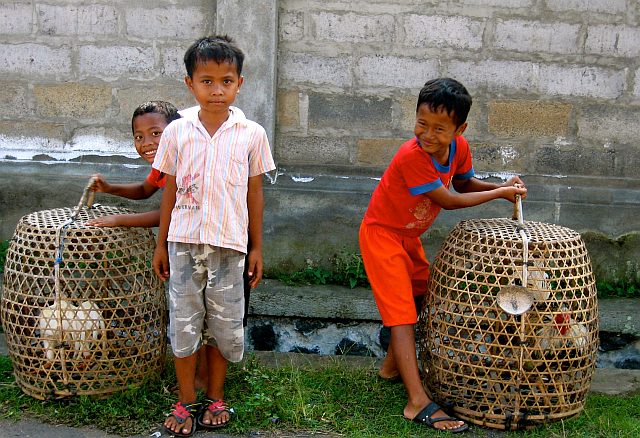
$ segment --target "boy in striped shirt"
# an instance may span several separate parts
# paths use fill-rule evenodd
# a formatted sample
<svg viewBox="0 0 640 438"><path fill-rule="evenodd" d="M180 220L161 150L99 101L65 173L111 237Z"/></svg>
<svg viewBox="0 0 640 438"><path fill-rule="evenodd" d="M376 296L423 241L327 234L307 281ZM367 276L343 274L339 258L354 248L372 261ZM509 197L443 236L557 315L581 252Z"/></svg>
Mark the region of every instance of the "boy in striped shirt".
<svg viewBox="0 0 640 438"><path fill-rule="evenodd" d="M247 119L239 108L231 106L239 92L244 79L241 75L244 54L227 35L200 38L185 53L186 83L199 105L182 113L183 117L167 127L163 133L153 166L168 176L161 203L158 239L153 262L154 271L164 280L169 279L170 336L179 390L179 401L164 423L166 431L176 436L191 436L197 428L216 429L229 423L231 412L224 400L224 384L228 363L242 360L244 345L243 317L244 311L243 274L248 239L252 244L247 257L250 286L255 288L262 278L262 231L263 209L262 174L275 169L265 131L260 125ZM195 378L196 353L203 342L206 347L209 375L205 401L196 402Z"/></svg>

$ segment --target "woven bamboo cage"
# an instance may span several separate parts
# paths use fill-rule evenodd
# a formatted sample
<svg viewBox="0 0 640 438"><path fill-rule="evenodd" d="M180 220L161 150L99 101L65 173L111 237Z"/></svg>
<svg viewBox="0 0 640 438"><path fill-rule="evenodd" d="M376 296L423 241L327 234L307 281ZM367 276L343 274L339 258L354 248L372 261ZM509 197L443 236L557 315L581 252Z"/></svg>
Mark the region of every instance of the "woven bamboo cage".
<svg viewBox="0 0 640 438"><path fill-rule="evenodd" d="M598 321L596 289L589 256L580 235L573 230L546 223L498 218L461 221L450 233L440 249L431 267L431 278L418 329L420 362L424 375L424 384L434 399L451 409L458 417L478 425L505 430L524 429L574 416L582 411L594 370L598 343ZM497 303L501 292L512 292L515 288L531 299L510 303L517 311L508 313Z"/></svg>
<svg viewBox="0 0 640 438"><path fill-rule="evenodd" d="M98 206L93 208L63 208L36 212L24 216L18 223L7 253L0 311L17 384L27 394L39 399L63 398L78 395L106 395L140 383L147 377L161 373L165 362L166 346L166 310L164 286L150 268L155 242L152 230L140 228L103 228L84 225L88 220L105 215L131 213L123 208Z"/></svg>

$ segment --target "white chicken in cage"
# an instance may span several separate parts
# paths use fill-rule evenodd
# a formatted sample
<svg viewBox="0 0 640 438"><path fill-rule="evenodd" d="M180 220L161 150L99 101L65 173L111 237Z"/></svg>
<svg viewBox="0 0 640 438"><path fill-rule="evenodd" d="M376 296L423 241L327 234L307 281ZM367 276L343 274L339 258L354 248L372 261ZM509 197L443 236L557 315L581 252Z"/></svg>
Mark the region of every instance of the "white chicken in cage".
<svg viewBox="0 0 640 438"><path fill-rule="evenodd" d="M68 342L74 351L73 358L77 359L81 358L88 359L91 355L92 348L99 346L103 349L106 338L106 326L97 304L86 300L76 307L70 300L63 299L55 302L51 305L42 309L38 322L45 357L51 362L55 357L55 352L58 348L58 343Z"/></svg>

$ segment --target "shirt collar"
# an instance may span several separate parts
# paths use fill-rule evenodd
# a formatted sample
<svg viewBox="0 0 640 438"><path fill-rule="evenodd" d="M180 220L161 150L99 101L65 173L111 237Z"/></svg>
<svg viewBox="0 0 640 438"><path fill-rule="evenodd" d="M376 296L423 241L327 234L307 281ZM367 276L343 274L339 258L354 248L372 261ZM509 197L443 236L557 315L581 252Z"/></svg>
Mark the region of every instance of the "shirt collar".
<svg viewBox="0 0 640 438"><path fill-rule="evenodd" d="M247 120L245 115L242 110L233 106L229 106L230 113L229 117L222 126L227 127L232 126L237 123L239 124L246 125ZM184 109L179 111L179 114L185 119L191 122L193 125L197 126L202 125L198 117L200 106L197 105L192 107Z"/></svg>

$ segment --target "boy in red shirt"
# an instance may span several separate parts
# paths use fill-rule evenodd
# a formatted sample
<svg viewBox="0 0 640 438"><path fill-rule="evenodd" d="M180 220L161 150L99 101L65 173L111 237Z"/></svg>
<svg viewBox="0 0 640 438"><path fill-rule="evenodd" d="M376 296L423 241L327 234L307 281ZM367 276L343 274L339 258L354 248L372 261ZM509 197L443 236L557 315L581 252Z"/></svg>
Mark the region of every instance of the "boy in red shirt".
<svg viewBox="0 0 640 438"><path fill-rule="evenodd" d="M132 117L132 131L136 150L142 159L152 165L162 133L168 124L181 117L177 109L173 104L163 101L149 101L138 106L135 110ZM164 188L167 176L152 168L145 180L139 183L117 184L108 183L100 174L93 175L94 181L91 189L96 192L108 193L113 195L135 200L148 199L159 189ZM149 211L149 212L105 216L92 220L86 224L94 226L114 227L118 226L125 227L157 227L160 220L160 210Z"/></svg>
<svg viewBox="0 0 640 438"><path fill-rule="evenodd" d="M413 299L426 293L429 274L429 266L419 236L429 228L442 208L446 210L475 206L501 197L515 203L515 194L526 196L526 187L516 175L501 185L475 179L469 145L462 135L467 126L466 119L473 100L462 84L451 78L439 78L426 83L419 94L414 132L416 136L401 146L374 191L360 229L359 238L364 264L384 326L391 327L391 337L387 355L379 372L382 378L401 377L408 395L408 402L403 410L404 417L440 430L447 430L455 433L467 430L468 425L445 414L437 404L429 399L422 385L417 362L414 334L414 326L417 321L417 310ZM449 191L451 183L456 192Z"/></svg>

